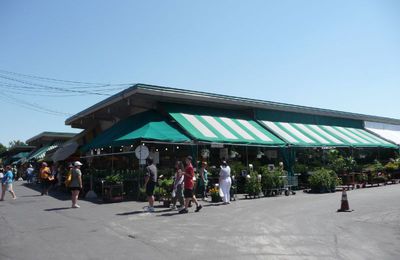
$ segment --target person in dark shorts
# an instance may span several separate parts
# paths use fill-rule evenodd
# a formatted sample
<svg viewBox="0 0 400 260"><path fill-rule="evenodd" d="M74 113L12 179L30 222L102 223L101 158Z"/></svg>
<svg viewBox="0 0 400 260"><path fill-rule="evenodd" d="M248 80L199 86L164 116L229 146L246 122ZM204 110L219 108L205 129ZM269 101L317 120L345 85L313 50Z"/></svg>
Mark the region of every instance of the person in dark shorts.
<svg viewBox="0 0 400 260"><path fill-rule="evenodd" d="M69 188L71 192L72 209L73 208L80 208L80 207L77 203L80 191L81 191L83 186L82 179L82 173L80 169L83 164L81 162L77 161L75 162L74 163L74 168L72 169L71 176L72 177L71 182Z"/></svg>
<svg viewBox="0 0 400 260"><path fill-rule="evenodd" d="M148 199L149 206L144 209L148 212L154 212L154 190L156 185L157 179L157 167L154 165L153 160L150 156L146 160L147 167L146 168L145 183L147 199Z"/></svg>
<svg viewBox="0 0 400 260"><path fill-rule="evenodd" d="M179 211L180 214L188 213L188 210L189 202L192 201L196 204L196 210L194 211L198 212L202 209L202 205L199 204L193 192L194 182L193 177L194 179L194 170L192 164L192 157L188 156L185 161L186 165L185 171L184 174L184 192L185 204L185 208Z"/></svg>

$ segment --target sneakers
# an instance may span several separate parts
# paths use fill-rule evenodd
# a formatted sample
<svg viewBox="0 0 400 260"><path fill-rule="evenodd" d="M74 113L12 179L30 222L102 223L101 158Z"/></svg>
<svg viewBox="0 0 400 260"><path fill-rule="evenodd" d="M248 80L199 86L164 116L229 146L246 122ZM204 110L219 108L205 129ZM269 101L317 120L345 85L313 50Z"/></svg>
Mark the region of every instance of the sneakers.
<svg viewBox="0 0 400 260"><path fill-rule="evenodd" d="M155 212L154 207L146 206L145 208L144 206L144 211L147 212Z"/></svg>
<svg viewBox="0 0 400 260"><path fill-rule="evenodd" d="M76 204L77 205L72 205L72 208L80 208L80 206Z"/></svg>
<svg viewBox="0 0 400 260"><path fill-rule="evenodd" d="M200 205L197 207L196 208L195 212L199 212L202 208L202 205Z"/></svg>
<svg viewBox="0 0 400 260"><path fill-rule="evenodd" d="M176 210L179 209L175 206L171 206L170 210L171 209L172 210Z"/></svg>
<svg viewBox="0 0 400 260"><path fill-rule="evenodd" d="M188 210L184 208L185 209L180 210L179 213L180 214L184 214L188 213Z"/></svg>

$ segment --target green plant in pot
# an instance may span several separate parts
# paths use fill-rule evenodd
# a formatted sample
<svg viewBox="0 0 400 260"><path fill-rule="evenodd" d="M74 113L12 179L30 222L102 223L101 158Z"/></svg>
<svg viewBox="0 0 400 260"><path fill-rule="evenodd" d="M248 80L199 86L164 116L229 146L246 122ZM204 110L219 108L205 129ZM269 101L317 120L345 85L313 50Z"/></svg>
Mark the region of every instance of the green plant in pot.
<svg viewBox="0 0 400 260"><path fill-rule="evenodd" d="M309 182L311 189L312 192L319 193L334 191L336 187L339 183L339 179L334 171L328 169L322 168L321 168L317 170L309 177Z"/></svg>
<svg viewBox="0 0 400 260"><path fill-rule="evenodd" d="M267 196L274 195L276 191L273 191L281 188L284 186L284 182L283 178L284 174L283 170L278 168L273 170L269 170L268 167L261 167L260 170L262 177L261 182L262 190L265 196Z"/></svg>
<svg viewBox="0 0 400 260"><path fill-rule="evenodd" d="M120 174L112 174L114 175L109 175L105 177L105 180L104 178L106 184L118 184L122 183L123 179L122 175Z"/></svg>
<svg viewBox="0 0 400 260"><path fill-rule="evenodd" d="M245 188L245 192L250 196L254 197L259 196L259 195L261 191L261 180L259 174L255 171L253 171L248 174L246 178Z"/></svg>

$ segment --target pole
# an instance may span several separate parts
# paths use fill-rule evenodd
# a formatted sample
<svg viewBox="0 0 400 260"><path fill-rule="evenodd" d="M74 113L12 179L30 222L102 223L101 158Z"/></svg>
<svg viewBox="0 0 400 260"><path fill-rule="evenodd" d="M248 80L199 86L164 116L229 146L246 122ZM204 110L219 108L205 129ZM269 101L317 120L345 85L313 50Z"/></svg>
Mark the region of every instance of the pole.
<svg viewBox="0 0 400 260"><path fill-rule="evenodd" d="M95 199L97 198L97 194L94 192L93 187L93 171L91 166L93 158L90 158L88 161L89 165L90 177L90 189L87 193L85 197L87 199ZM103 190L103 187L102 188Z"/></svg>

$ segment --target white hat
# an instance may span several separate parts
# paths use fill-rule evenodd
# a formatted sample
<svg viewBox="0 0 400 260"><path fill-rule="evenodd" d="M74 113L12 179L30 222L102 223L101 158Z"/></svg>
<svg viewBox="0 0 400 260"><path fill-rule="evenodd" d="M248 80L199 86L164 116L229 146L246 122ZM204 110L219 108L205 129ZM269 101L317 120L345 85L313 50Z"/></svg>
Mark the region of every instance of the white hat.
<svg viewBox="0 0 400 260"><path fill-rule="evenodd" d="M74 166L82 166L83 164L79 161L75 161L74 164Z"/></svg>

